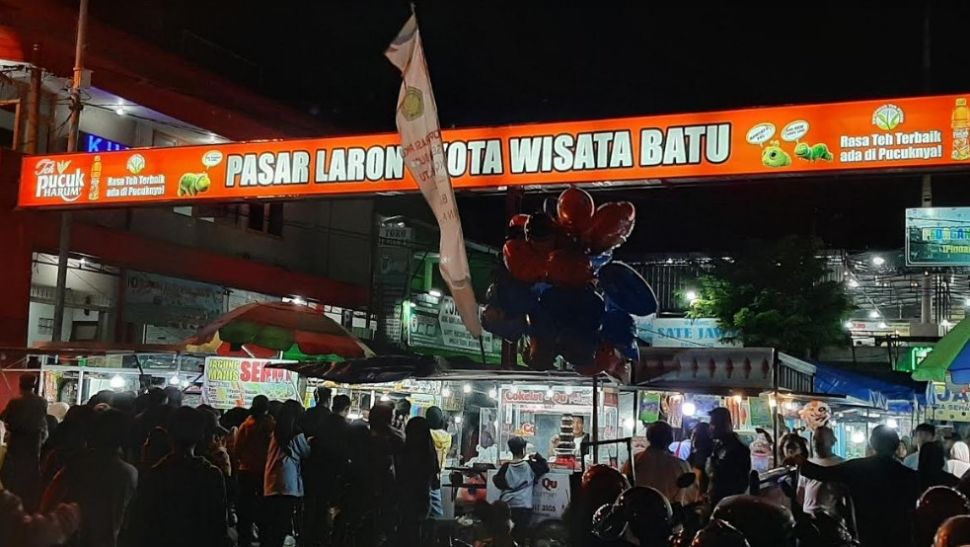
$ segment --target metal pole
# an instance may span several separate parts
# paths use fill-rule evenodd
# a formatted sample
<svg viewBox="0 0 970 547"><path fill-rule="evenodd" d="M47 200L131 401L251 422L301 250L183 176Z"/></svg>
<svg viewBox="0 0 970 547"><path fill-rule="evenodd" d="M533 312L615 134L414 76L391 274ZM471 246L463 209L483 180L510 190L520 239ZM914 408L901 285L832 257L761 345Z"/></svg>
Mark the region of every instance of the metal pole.
<svg viewBox="0 0 970 547"><path fill-rule="evenodd" d="M68 136L68 152L77 152L80 115L83 107L80 94L84 69L84 53L86 46L86 32L89 0L80 0L78 19L75 56L75 61L72 86L70 92L70 112ZM66 290L66 281L71 234L71 214L68 210L61 214L57 275L52 336L52 341L61 341L63 337L63 326Z"/></svg>
<svg viewBox="0 0 970 547"><path fill-rule="evenodd" d="M931 45L930 4L926 3L924 10L922 50L922 81L924 93L929 93L931 84L930 78L931 70ZM932 292L930 277L924 273L921 288L921 297L920 324L928 324L932 322ZM921 207L932 207L932 177L928 174L924 174L921 179Z"/></svg>
<svg viewBox="0 0 970 547"><path fill-rule="evenodd" d="M593 388L592 399L593 406L592 415L592 427L591 438L593 442L592 450L593 462L595 465L598 461L598 453L599 449L598 444L599 436L598 432L599 418L599 410L598 379L595 375L592 379Z"/></svg>
<svg viewBox="0 0 970 547"><path fill-rule="evenodd" d="M39 44L33 44L32 65L30 69L30 83L28 113L26 139L24 150L26 154L36 154L39 137L39 118L42 82L42 70L37 64L39 49Z"/></svg>

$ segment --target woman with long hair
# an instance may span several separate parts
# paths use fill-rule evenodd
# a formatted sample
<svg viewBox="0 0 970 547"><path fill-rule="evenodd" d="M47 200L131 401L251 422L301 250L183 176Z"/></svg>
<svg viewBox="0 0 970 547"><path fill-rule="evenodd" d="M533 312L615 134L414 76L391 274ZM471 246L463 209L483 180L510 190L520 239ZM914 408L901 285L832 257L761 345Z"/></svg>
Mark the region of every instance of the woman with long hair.
<svg viewBox="0 0 970 547"><path fill-rule="evenodd" d="M431 489L431 516L442 516L443 514L440 472L444 469L447 456L452 444L452 436L447 430L447 423L443 412L438 406L431 406L426 412L426 418L437 457L439 472L435 479Z"/></svg>
<svg viewBox="0 0 970 547"><path fill-rule="evenodd" d="M304 410L299 402L289 399L281 406L268 448L264 479L264 493L267 513L265 534L262 535L261 544L267 547L282 547L287 535L292 529L293 517L298 504L304 493L302 478L302 460L310 456L310 445L298 425Z"/></svg>
<svg viewBox="0 0 970 547"><path fill-rule="evenodd" d="M397 475L400 490L401 522L404 545L417 547L426 544L422 540L422 524L430 516L431 489L438 476L439 470L438 458L432 438L431 431L427 419L416 417L408 421L405 430L405 443L401 463L402 468Z"/></svg>

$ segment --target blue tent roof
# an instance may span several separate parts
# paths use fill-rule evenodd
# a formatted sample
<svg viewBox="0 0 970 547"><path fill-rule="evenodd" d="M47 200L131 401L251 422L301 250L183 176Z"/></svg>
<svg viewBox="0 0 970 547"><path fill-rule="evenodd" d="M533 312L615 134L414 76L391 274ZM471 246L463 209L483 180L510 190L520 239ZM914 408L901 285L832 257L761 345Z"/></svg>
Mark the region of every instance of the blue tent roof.
<svg viewBox="0 0 970 547"><path fill-rule="evenodd" d="M845 395L861 401L874 407L885 409L889 407L889 401L909 401L926 396L911 387L893 383L828 365L816 363L815 386L815 391L821 393Z"/></svg>

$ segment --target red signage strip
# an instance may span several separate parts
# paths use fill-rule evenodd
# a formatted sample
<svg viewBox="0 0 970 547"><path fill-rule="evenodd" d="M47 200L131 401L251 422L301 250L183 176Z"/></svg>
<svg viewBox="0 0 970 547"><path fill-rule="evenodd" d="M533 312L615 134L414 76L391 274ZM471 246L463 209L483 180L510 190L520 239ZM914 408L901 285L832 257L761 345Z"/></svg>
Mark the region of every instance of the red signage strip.
<svg viewBox="0 0 970 547"><path fill-rule="evenodd" d="M654 179L699 179L875 169L934 168L970 165L970 110L966 95L959 95L763 108L717 112L453 130L442 132L447 145L445 166L458 189L484 189L502 186L635 181ZM115 152L35 156L24 158L18 205L27 208L123 206L275 198L290 198L414 191L418 188L404 167L398 135L388 134L169 148L133 149Z"/></svg>

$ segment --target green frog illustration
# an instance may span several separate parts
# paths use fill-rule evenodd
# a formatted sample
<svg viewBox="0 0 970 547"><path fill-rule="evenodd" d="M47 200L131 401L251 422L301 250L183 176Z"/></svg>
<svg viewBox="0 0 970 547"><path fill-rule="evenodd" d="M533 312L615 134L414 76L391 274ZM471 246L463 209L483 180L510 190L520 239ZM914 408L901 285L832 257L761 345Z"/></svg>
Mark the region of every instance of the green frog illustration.
<svg viewBox="0 0 970 547"><path fill-rule="evenodd" d="M794 147L794 154L798 157L813 163L817 160L832 161L833 159L833 155L825 143L819 143L814 145L810 145L800 142Z"/></svg>
<svg viewBox="0 0 970 547"><path fill-rule="evenodd" d="M778 140L771 140L768 146L764 147L762 154L762 163L767 167L777 168L789 166L792 162L791 157L786 151L782 149Z"/></svg>

